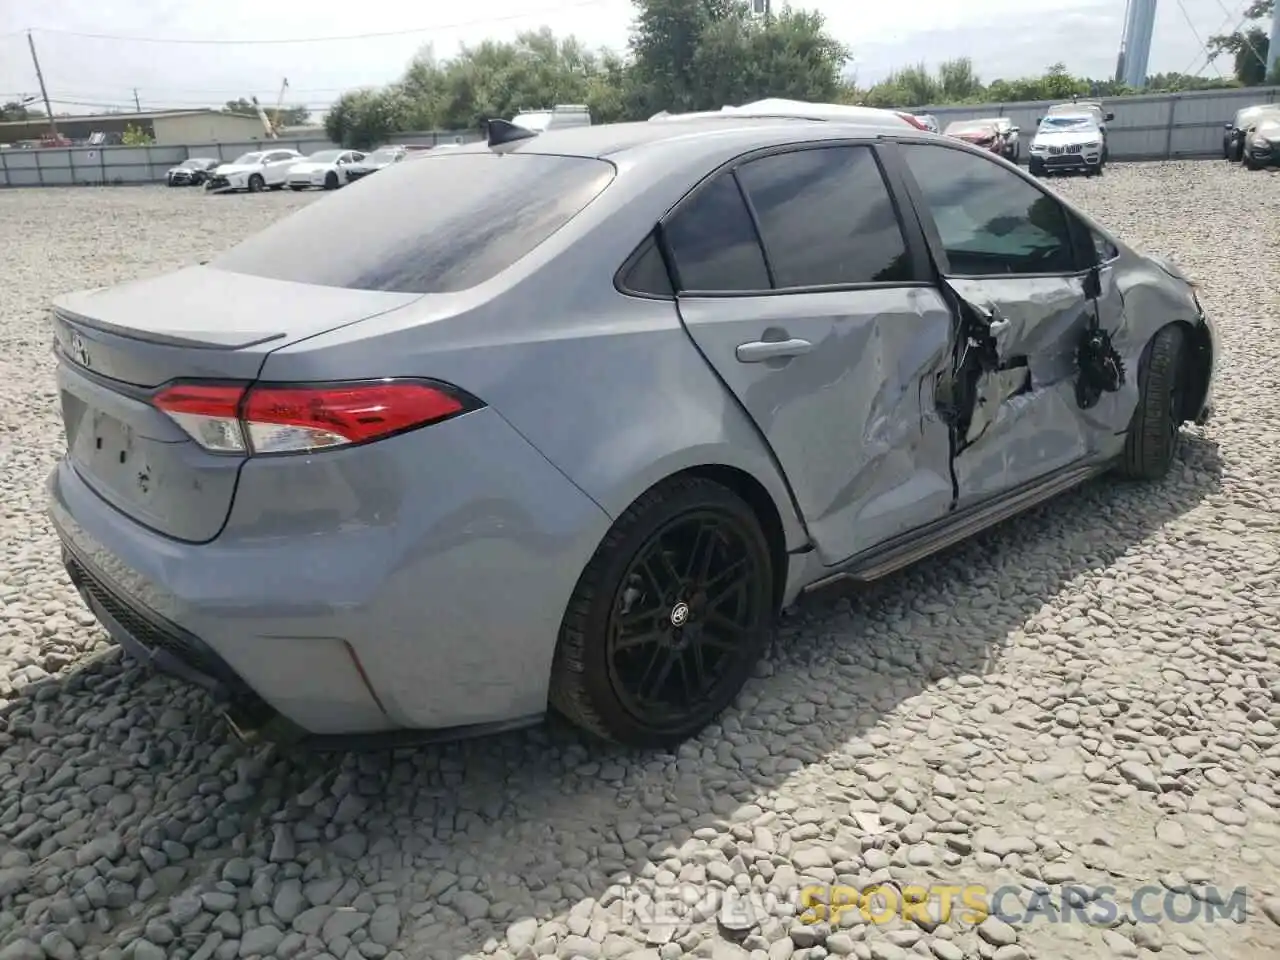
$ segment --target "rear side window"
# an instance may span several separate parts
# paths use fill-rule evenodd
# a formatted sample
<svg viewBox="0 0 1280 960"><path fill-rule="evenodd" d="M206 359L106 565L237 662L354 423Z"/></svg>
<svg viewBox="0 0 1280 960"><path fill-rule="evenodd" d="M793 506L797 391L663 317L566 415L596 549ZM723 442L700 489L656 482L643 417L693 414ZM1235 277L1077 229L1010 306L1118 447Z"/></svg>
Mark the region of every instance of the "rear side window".
<svg viewBox="0 0 1280 960"><path fill-rule="evenodd" d="M678 212L664 228L665 239L674 261L680 289L685 292L743 292L769 290L770 282L763 254L750 216L732 174L725 173L705 184Z"/></svg>
<svg viewBox="0 0 1280 960"><path fill-rule="evenodd" d="M310 205L238 245L209 264L215 268L274 279L345 288L421 294L459 292L489 280L538 247L599 195L615 177L614 166L598 159L525 154L471 153L422 158L413 163L399 164Z"/></svg>
<svg viewBox="0 0 1280 960"><path fill-rule="evenodd" d="M736 173L755 211L777 289L854 284L904 282L912 279L906 245L892 201L875 158L869 147L837 146L782 153L747 162Z"/></svg>

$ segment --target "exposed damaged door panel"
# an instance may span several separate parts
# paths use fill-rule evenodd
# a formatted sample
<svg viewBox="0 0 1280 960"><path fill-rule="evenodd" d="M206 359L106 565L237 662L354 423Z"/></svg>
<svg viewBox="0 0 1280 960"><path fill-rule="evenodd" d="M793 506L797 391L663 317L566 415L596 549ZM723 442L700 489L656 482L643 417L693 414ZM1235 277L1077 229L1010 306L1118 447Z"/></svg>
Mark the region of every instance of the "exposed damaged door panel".
<svg viewBox="0 0 1280 960"><path fill-rule="evenodd" d="M1082 460L1113 454L1117 436L1127 426L1137 397L1125 395L1126 371L1112 339L1123 334L1124 308L1108 269L1090 268L1101 258L1090 242L1088 229L1049 192L986 157L937 145L900 144L942 292L951 303L955 324L951 346L952 365L938 383L938 415L949 425L956 507L964 507L1044 477Z"/></svg>
<svg viewBox="0 0 1280 960"><path fill-rule="evenodd" d="M998 493L1054 471L1087 456L1093 450L1092 430L1081 416L1076 399L1076 347L1088 327L1091 308L1079 277L981 280L950 279L948 285L957 297L961 323L955 339L952 401L946 412L955 435L954 468L958 506Z"/></svg>

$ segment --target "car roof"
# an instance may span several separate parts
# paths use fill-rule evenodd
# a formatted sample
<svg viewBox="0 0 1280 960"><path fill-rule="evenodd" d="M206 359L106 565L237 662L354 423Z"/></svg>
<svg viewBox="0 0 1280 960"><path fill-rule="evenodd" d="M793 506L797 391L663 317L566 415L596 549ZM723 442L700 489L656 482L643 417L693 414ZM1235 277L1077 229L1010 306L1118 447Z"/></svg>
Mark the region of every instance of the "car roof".
<svg viewBox="0 0 1280 960"><path fill-rule="evenodd" d="M693 140L715 137L727 147L748 150L755 146L765 147L776 144L829 139L873 139L880 135L928 134L906 124L816 120L791 117L746 116L731 114L717 114L703 118L693 118L676 122L636 122L553 128L530 138L502 145L502 152L547 154L606 159L644 147L665 146L676 152ZM483 142L463 145L451 153L487 152L490 148Z"/></svg>

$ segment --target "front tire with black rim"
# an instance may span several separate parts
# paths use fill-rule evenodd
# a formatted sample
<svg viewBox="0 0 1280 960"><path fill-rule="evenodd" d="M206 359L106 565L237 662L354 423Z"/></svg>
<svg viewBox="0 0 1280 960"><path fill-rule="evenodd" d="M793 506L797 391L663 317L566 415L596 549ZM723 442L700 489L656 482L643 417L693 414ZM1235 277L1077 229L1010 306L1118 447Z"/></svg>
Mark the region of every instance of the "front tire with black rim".
<svg viewBox="0 0 1280 960"><path fill-rule="evenodd" d="M258 174L252 174L248 180L248 191L254 193L261 192L264 188L265 182L262 176Z"/></svg>
<svg viewBox="0 0 1280 960"><path fill-rule="evenodd" d="M1167 474L1176 455L1181 435L1180 428L1183 421L1183 363L1185 336L1181 325L1173 324L1161 329L1151 341L1146 362L1139 374L1139 401L1129 428L1120 465L1120 474L1126 478L1137 480L1158 480Z"/></svg>
<svg viewBox="0 0 1280 960"><path fill-rule="evenodd" d="M582 574L567 607L553 663L549 697L551 706L574 724L603 739L633 747L671 747L697 734L728 706L747 681L771 638L776 607L771 546L752 508L728 488L702 477L666 480L643 495L618 518Z"/></svg>
<svg viewBox="0 0 1280 960"><path fill-rule="evenodd" d="M340 184L338 175L334 172L330 171L325 175L324 188L326 190L334 190L338 188Z"/></svg>

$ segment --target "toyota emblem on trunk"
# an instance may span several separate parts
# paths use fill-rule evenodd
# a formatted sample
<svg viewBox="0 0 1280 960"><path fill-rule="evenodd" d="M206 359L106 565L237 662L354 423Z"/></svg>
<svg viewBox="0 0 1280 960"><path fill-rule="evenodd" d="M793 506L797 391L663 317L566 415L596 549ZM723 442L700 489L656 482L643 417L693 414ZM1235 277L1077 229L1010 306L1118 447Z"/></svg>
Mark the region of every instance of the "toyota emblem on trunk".
<svg viewBox="0 0 1280 960"><path fill-rule="evenodd" d="M70 350L74 358L83 366L87 367L91 366L89 353L85 345L83 340L78 333L72 332L70 338Z"/></svg>

